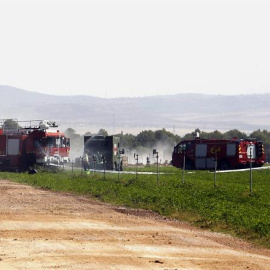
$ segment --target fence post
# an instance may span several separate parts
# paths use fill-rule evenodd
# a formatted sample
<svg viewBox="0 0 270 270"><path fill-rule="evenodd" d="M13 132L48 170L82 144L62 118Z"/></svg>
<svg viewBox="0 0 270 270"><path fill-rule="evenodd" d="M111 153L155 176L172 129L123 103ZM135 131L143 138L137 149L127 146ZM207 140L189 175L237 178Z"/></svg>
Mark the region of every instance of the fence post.
<svg viewBox="0 0 270 270"><path fill-rule="evenodd" d="M252 174L252 149L250 146L250 196L252 193L252 187L253 183ZM251 144L250 145L251 147Z"/></svg>
<svg viewBox="0 0 270 270"><path fill-rule="evenodd" d="M138 169L138 154L134 153L134 157L136 161L136 179L137 181Z"/></svg>
<svg viewBox="0 0 270 270"><path fill-rule="evenodd" d="M185 150L183 150L184 152L183 165L182 178L182 182L184 185L185 179Z"/></svg>
<svg viewBox="0 0 270 270"><path fill-rule="evenodd" d="M159 157L159 153L155 150L157 149L153 149L153 156L157 155L156 156L157 162L157 185L159 185L159 162L158 161Z"/></svg>
<svg viewBox="0 0 270 270"><path fill-rule="evenodd" d="M217 166L217 154L215 154L215 159L214 157L215 166L214 164L215 169L214 176L214 186L216 189L216 180Z"/></svg>

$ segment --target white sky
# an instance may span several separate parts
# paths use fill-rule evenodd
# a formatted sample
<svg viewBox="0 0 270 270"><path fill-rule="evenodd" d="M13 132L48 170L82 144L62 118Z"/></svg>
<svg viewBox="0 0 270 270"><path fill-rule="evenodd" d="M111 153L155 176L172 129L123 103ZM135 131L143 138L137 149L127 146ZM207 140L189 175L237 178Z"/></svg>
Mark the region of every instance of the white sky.
<svg viewBox="0 0 270 270"><path fill-rule="evenodd" d="M0 85L8 85L36 92L60 95L86 94L105 98L127 96L131 97L138 96L185 93L228 94L270 93L270 1L256 0L218 0L212 1L200 0L117 0L31 0L0 0Z"/></svg>

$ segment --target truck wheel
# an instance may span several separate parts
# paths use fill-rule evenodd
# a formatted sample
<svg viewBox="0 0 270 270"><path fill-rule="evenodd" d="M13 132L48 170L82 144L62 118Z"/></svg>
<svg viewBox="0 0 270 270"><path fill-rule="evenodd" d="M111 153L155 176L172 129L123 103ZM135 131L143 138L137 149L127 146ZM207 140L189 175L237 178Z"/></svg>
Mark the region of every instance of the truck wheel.
<svg viewBox="0 0 270 270"><path fill-rule="evenodd" d="M221 162L219 166L219 169L222 170L227 170L231 169L230 163L228 161L224 160L222 161Z"/></svg>

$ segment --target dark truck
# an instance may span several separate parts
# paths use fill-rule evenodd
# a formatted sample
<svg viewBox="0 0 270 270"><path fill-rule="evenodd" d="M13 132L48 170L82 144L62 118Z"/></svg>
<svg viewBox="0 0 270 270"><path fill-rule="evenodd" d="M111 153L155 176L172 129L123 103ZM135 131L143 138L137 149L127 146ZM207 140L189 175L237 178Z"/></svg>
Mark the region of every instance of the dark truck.
<svg viewBox="0 0 270 270"><path fill-rule="evenodd" d="M120 138L116 136L84 136L84 158L88 158L88 163L89 169L93 169L102 170L104 169L109 170L122 170L122 154L124 154L124 150L119 148L120 142Z"/></svg>

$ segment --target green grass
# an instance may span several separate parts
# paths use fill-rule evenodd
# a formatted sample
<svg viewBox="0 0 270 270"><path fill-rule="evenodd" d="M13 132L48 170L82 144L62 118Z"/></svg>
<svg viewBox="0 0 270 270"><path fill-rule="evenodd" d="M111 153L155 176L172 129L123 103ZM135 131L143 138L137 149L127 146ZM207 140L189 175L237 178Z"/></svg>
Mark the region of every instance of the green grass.
<svg viewBox="0 0 270 270"><path fill-rule="evenodd" d="M45 171L34 175L10 173L0 173L1 179L9 179L13 181L24 183L56 191L65 191L89 196L105 202L128 207L148 209L165 216L187 221L200 227L231 234L248 240L260 245L270 248L270 170L261 170L253 171L253 187L252 194L250 194L249 171L217 174L216 188L214 184L214 173L199 171L192 173L185 172L184 184L182 180L182 171L169 167L164 167L158 181L156 175L149 175L113 174L106 173L105 180L100 173L83 174L80 170L76 172L62 172L54 173ZM156 172L156 166L147 170Z"/></svg>

